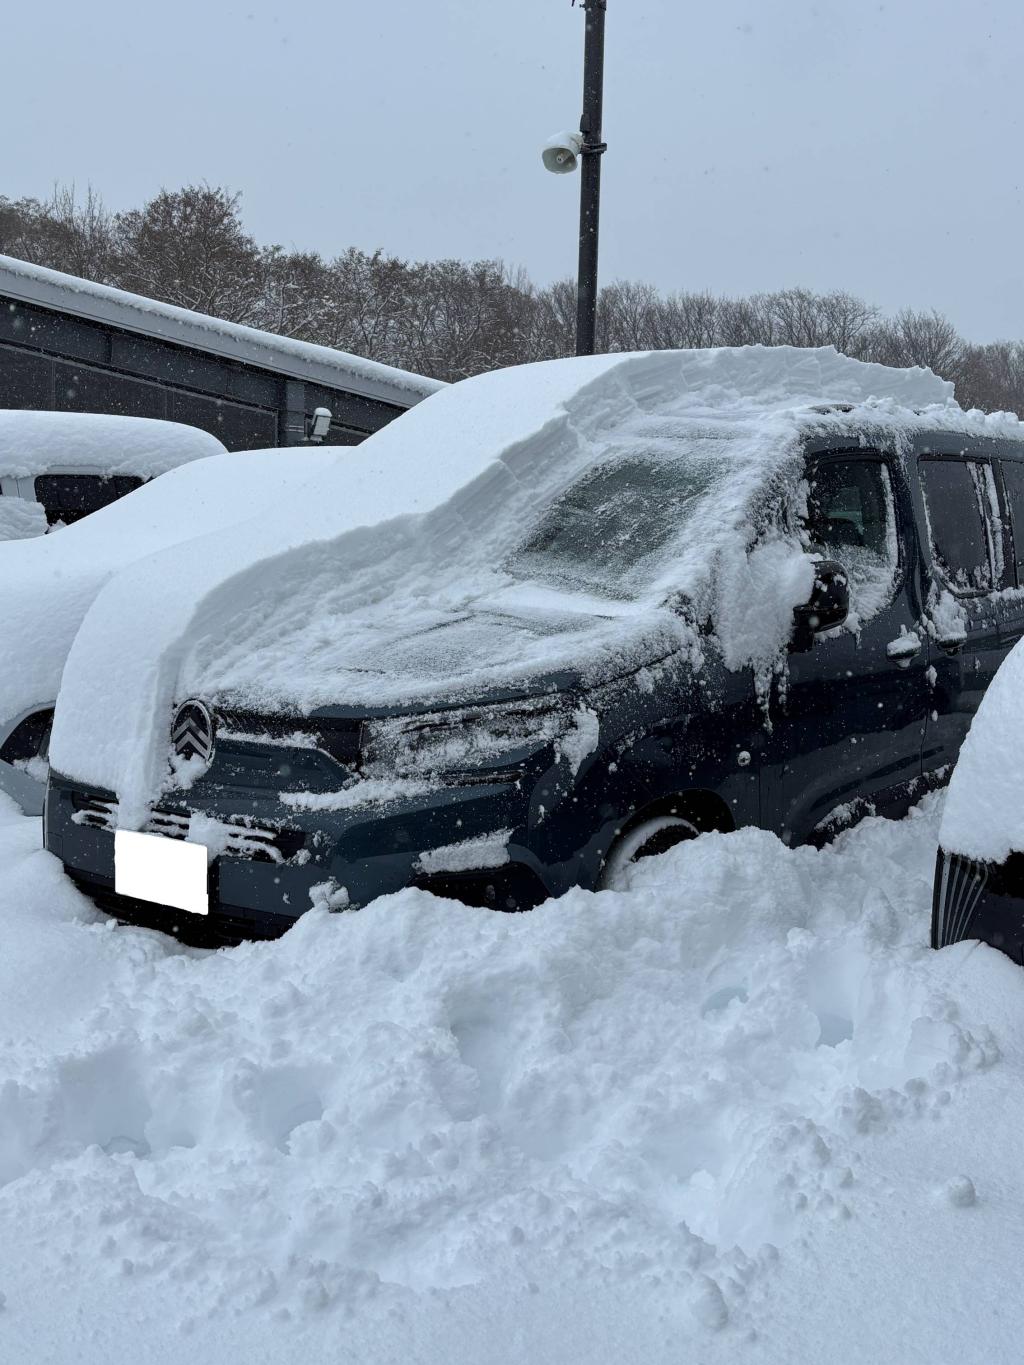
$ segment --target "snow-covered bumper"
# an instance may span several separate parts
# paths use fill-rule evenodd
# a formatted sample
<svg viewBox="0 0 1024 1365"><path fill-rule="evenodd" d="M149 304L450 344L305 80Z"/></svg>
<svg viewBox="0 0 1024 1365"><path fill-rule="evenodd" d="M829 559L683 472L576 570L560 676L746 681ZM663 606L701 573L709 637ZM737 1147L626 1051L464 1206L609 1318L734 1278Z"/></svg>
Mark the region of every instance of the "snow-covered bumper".
<svg viewBox="0 0 1024 1365"><path fill-rule="evenodd" d="M198 916L116 894L113 841L119 813L115 796L51 775L44 814L45 846L62 861L67 873L100 907L120 919L190 936L227 942L280 936L307 910L321 904L337 910L356 908L379 896L411 886L421 886L508 909L536 902L546 894L542 868L523 844L529 804L518 782L446 787L344 810L294 810L258 791L193 789L188 804L162 805L153 812L146 830L172 838L194 838L210 847L209 916Z"/></svg>

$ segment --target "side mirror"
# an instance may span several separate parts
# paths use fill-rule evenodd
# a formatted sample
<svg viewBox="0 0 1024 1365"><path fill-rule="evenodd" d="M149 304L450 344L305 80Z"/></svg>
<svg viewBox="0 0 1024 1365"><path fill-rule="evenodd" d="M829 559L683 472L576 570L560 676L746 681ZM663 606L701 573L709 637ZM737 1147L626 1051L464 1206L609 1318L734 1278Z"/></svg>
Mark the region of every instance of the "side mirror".
<svg viewBox="0 0 1024 1365"><path fill-rule="evenodd" d="M809 602L794 609L795 625L790 647L792 652L805 652L812 647L816 634L842 625L849 615L849 581L847 571L839 562L824 559L815 564L815 582Z"/></svg>

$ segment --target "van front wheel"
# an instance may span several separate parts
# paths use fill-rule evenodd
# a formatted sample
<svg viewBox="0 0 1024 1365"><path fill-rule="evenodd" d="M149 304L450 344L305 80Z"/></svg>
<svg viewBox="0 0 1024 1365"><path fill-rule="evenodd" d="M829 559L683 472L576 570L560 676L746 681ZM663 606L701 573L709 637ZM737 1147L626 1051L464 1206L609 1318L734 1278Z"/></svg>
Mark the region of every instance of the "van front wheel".
<svg viewBox="0 0 1024 1365"><path fill-rule="evenodd" d="M628 888L629 871L642 859L662 853L682 842L697 837L700 831L693 823L681 817L668 815L649 819L622 835L610 849L600 876L598 890L624 890Z"/></svg>

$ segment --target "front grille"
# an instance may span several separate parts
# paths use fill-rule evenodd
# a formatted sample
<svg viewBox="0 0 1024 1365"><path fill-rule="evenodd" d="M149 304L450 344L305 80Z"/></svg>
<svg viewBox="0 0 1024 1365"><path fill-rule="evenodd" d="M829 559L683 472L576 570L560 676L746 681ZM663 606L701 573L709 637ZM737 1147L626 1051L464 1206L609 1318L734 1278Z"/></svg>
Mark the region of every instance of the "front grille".
<svg viewBox="0 0 1024 1365"><path fill-rule="evenodd" d="M219 733L226 738L288 747L297 735L311 746L321 750L343 766L354 769L360 762L363 721L358 717L297 717L284 714L266 714L237 709L217 708Z"/></svg>
<svg viewBox="0 0 1024 1365"><path fill-rule="evenodd" d="M300 851L305 841L303 831L256 825L241 818L224 819L201 816L203 842L209 841L217 854L222 856L283 863ZM73 822L87 827L113 832L118 828L118 802L114 799L78 792L72 794ZM192 818L190 813L157 806L142 831L182 840L188 838Z"/></svg>
<svg viewBox="0 0 1024 1365"><path fill-rule="evenodd" d="M933 947L941 948L967 938L978 905L989 881L991 866L985 863L939 850L935 884L933 914Z"/></svg>

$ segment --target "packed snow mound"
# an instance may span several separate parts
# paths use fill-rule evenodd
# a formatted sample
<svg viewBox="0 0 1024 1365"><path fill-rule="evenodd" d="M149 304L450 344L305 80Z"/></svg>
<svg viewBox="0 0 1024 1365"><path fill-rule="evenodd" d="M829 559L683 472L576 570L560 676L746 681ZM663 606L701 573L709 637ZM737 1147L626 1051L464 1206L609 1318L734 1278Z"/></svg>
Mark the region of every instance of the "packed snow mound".
<svg viewBox="0 0 1024 1365"><path fill-rule="evenodd" d="M45 508L38 502L13 495L0 495L0 542L32 538L46 534L48 526Z"/></svg>
<svg viewBox="0 0 1024 1365"><path fill-rule="evenodd" d="M800 501L801 440L809 432L871 432L897 446L911 428L930 423L989 431L984 417L963 414L953 403L951 386L925 370L894 370L819 350L749 348L580 358L494 371L443 390L365 442L305 494L280 503L273 518L209 537L186 563L175 551L152 558L111 583L94 605L68 660L51 751L62 773L119 792L123 820L140 821L165 776L166 723L175 701L196 694L262 709L306 710L334 702L374 704L478 694L482 688L522 683L561 666L582 670L585 683L641 665L654 639L663 652L700 650L695 631L663 604L671 592L710 608L708 592L767 602L765 612L723 609L723 653L730 668L753 665L767 678L789 632L791 608L809 592L812 571L794 528L776 545L756 545L767 486L781 487L793 523ZM691 485L680 500L662 499L663 536L635 581L549 583L510 556L547 507L586 473L625 469L631 463L684 470ZM100 717L91 702L97 694L117 699Z"/></svg>
<svg viewBox="0 0 1024 1365"><path fill-rule="evenodd" d="M0 671L0 721L34 707L53 704L71 642L92 600L113 573L158 548L183 542L275 506L280 498L323 472L342 456L333 450L270 450L220 454L181 465L130 494L53 535L0 544L0 640L4 641ZM0 506L21 499L0 499Z"/></svg>
<svg viewBox="0 0 1024 1365"><path fill-rule="evenodd" d="M1024 776L1024 642L1020 642L1009 652L989 685L973 719L951 778L940 835L942 848L980 861L1003 862L1011 852L1024 852L1024 801L1021 796Z"/></svg>
<svg viewBox="0 0 1024 1365"><path fill-rule="evenodd" d="M187 462L225 452L223 444L212 434L187 424L155 419L98 414L0 409L0 476L31 477L52 471L73 472L80 470L97 471L105 475L130 475L150 479Z"/></svg>
<svg viewBox="0 0 1024 1365"><path fill-rule="evenodd" d="M418 1348L393 1357L434 1361L425 1341L438 1313L439 1359L577 1360L576 1350L557 1326L485 1349L452 1351L451 1334L467 1295L491 1294L519 1303L529 1322L531 1293L585 1317L611 1294L643 1335L648 1322L661 1325L647 1360L945 1359L941 1348L916 1351L897 1334L879 1354L850 1347L847 1356L806 1345L813 1338L816 1306L826 1340L853 1282L881 1277L880 1300L893 1298L898 1333L911 1315L917 1347L936 1331L932 1295L917 1295L919 1275L939 1294L953 1281L970 1303L971 1240L1003 1226L992 1182L1007 1179L1005 1152L983 1156L984 1132L971 1130L985 1098L1017 1092L1024 976L987 948L926 949L938 803L933 799L902 824L871 820L822 852L789 849L762 831L703 837L634 868L627 891L571 894L526 915L502 916L407 891L348 915L311 912L282 941L202 954L177 947L162 935L112 928L62 879L59 864L39 850L37 830L0 812L0 888L6 947L0 959L0 1286L6 1295L4 1332L29 1333L63 1304L159 1333L171 1353L152 1358L236 1358L206 1342L215 1321L258 1337L278 1365L325 1354L319 1343L344 1332L356 1358L392 1359L383 1343L415 1331ZM46 1308L31 1308L35 1286L46 1285ZM610 1348L579 1359L628 1359Z"/></svg>

